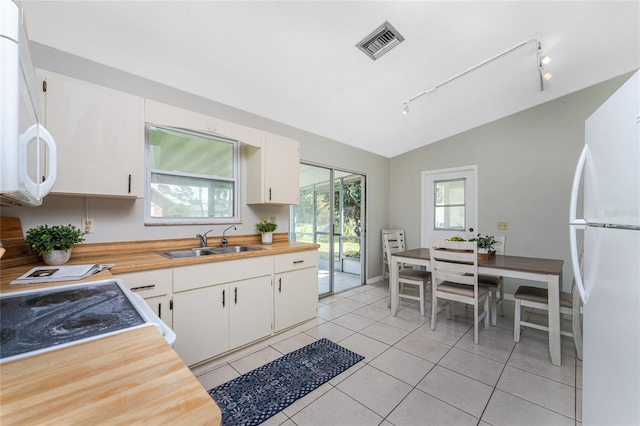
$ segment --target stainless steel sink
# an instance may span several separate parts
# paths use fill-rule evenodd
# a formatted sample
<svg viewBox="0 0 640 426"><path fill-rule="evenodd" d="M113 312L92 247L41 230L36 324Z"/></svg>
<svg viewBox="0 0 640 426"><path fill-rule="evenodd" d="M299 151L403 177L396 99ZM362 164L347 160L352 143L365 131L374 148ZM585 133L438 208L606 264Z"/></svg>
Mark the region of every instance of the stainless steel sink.
<svg viewBox="0 0 640 426"><path fill-rule="evenodd" d="M261 247L243 246L228 246L226 247L212 247L188 249L173 250L160 252L156 252L165 257L172 259L190 258L204 256L220 255L222 254L246 252L248 251L265 250Z"/></svg>
<svg viewBox="0 0 640 426"><path fill-rule="evenodd" d="M236 253L250 251L263 250L265 249L261 247L243 246L229 246L225 247L215 248L211 250L219 254Z"/></svg>
<svg viewBox="0 0 640 426"><path fill-rule="evenodd" d="M212 249L183 249L181 250L174 250L170 251L158 252L157 253L168 258L172 259L189 258L203 256L208 256L218 254L212 251Z"/></svg>

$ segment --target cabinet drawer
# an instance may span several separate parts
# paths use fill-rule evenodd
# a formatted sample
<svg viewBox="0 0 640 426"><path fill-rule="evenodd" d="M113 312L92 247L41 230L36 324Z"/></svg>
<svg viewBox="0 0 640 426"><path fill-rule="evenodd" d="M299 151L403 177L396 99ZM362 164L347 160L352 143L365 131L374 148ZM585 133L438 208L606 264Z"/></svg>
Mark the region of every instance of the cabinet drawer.
<svg viewBox="0 0 640 426"><path fill-rule="evenodd" d="M114 275L116 279L122 280L127 287L144 298L146 298L170 294L172 281L172 271L169 269L160 269L155 270L118 274Z"/></svg>
<svg viewBox="0 0 640 426"><path fill-rule="evenodd" d="M179 292L224 283L243 280L272 274L273 268L273 256L264 256L255 258L213 262L209 263L174 268L173 292Z"/></svg>
<svg viewBox="0 0 640 426"><path fill-rule="evenodd" d="M307 251L303 251L275 256L274 267L275 273L300 269L317 266L318 262L318 250L308 250Z"/></svg>

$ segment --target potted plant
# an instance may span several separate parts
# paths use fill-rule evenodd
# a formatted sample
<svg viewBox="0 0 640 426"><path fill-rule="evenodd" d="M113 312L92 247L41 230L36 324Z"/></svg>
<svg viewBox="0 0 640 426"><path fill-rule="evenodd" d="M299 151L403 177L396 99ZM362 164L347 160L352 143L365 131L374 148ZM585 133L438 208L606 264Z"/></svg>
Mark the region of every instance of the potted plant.
<svg viewBox="0 0 640 426"><path fill-rule="evenodd" d="M479 233L478 236L470 239L469 241L476 241L478 248L478 253L488 253L493 251L493 245L497 242L493 236L482 236Z"/></svg>
<svg viewBox="0 0 640 426"><path fill-rule="evenodd" d="M51 265L60 265L66 263L69 259L71 255L71 250L75 245L84 241L83 232L73 225L55 225L50 227L46 224L30 228L26 234L25 241L32 252L42 256L46 264Z"/></svg>
<svg viewBox="0 0 640 426"><path fill-rule="evenodd" d="M262 235L262 244L272 244L272 237L273 233L277 228L277 224L267 219L264 219L257 223L256 224L256 228Z"/></svg>

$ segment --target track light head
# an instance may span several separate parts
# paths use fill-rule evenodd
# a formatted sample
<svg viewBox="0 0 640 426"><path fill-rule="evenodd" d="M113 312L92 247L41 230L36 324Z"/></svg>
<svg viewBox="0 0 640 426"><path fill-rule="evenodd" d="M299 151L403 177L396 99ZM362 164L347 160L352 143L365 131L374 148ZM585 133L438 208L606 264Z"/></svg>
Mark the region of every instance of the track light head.
<svg viewBox="0 0 640 426"><path fill-rule="evenodd" d="M540 62L540 63L544 65L548 65L551 61L551 58L548 56L545 55L541 57Z"/></svg>
<svg viewBox="0 0 640 426"><path fill-rule="evenodd" d="M542 78L546 81L548 81L554 75L550 72L546 71L547 72L542 72Z"/></svg>
<svg viewBox="0 0 640 426"><path fill-rule="evenodd" d="M402 112L404 115L408 115L409 111L409 102L405 102L404 104L404 108L403 108Z"/></svg>

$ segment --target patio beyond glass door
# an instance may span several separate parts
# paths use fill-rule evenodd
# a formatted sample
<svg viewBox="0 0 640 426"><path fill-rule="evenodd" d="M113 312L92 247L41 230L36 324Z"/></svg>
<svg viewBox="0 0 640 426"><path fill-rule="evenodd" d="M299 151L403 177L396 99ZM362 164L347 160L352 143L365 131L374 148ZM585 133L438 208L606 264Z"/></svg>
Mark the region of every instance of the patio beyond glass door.
<svg viewBox="0 0 640 426"><path fill-rule="evenodd" d="M363 252L364 245L362 227L364 220L364 176L344 171L314 165L300 164L300 204L291 208L291 234L294 241L319 243L318 294L321 296L343 291L362 284L364 275Z"/></svg>

